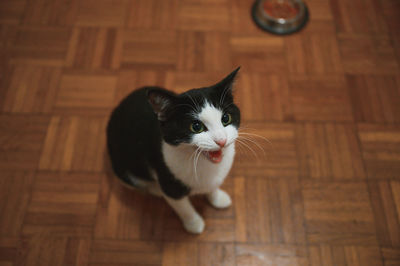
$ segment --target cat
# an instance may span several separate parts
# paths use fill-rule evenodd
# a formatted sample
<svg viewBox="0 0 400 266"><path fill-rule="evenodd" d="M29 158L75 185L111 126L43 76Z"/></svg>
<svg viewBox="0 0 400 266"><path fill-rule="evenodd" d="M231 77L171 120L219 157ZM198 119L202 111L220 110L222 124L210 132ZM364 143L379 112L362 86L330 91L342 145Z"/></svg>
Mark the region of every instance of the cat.
<svg viewBox="0 0 400 266"><path fill-rule="evenodd" d="M204 230L205 224L203 218L199 215L191 204L188 196L196 194L205 194L210 204L216 208L225 208L231 206L231 198L227 193L219 188L230 170L235 156L235 141L238 137L238 131L240 124L240 111L233 101L233 84L240 67L227 76L223 80L212 86L189 90L179 95L160 87L144 87L134 91L124 99L113 111L107 126L107 147L113 170L119 179L130 186L146 190L151 193L163 197L180 218L185 229L190 233L199 234Z"/></svg>

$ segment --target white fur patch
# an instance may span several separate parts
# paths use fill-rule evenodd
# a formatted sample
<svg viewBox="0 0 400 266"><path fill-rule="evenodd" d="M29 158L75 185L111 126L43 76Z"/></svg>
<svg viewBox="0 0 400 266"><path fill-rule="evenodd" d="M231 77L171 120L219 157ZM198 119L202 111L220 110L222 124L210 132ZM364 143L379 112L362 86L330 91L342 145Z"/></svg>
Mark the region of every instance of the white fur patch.
<svg viewBox="0 0 400 266"><path fill-rule="evenodd" d="M229 125L225 127L222 124L221 119L224 113L219 109L206 102L201 111L198 115L197 119L199 120L206 126L207 130L193 136L193 144L205 150L211 151L220 149L216 141L226 140L226 146L228 146L234 142L238 135L237 129L233 126Z"/></svg>
<svg viewBox="0 0 400 266"><path fill-rule="evenodd" d="M221 120L223 114L222 111L207 103L203 107L198 115L197 119L201 121L208 129L204 132L194 135L192 141L192 145L186 144L182 144L178 146L173 146L163 142L163 153L165 161L172 173L185 184L191 188L191 194L210 193L215 190L220 186L230 170L232 165L235 152L235 147L234 142L238 135L237 129L233 125L223 126ZM217 163L213 163L199 150L206 151L213 151L221 149L215 142L226 138L226 144L222 151L223 156L221 162Z"/></svg>

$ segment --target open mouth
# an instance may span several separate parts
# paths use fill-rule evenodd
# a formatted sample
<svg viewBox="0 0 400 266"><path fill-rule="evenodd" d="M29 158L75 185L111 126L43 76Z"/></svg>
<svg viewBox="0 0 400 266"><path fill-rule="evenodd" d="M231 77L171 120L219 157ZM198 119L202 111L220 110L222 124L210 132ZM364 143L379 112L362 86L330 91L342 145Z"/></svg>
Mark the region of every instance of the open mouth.
<svg viewBox="0 0 400 266"><path fill-rule="evenodd" d="M204 151L205 156L212 162L215 163L220 163L222 161L223 155L222 149L215 151Z"/></svg>

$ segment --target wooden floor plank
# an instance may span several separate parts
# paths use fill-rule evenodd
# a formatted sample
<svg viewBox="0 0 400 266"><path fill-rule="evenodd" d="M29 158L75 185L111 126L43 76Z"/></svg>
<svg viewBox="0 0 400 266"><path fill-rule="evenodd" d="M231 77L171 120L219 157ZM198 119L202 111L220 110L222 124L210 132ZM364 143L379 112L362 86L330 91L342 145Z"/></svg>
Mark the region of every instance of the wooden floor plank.
<svg viewBox="0 0 400 266"><path fill-rule="evenodd" d="M68 51L68 45L71 34L71 30L69 28L59 27L37 27L27 26L18 28L16 39L14 44L11 49L12 62L18 64L27 64L47 66L56 67L54 66L62 67L65 63L65 58Z"/></svg>
<svg viewBox="0 0 400 266"><path fill-rule="evenodd" d="M113 27L122 27L125 23L127 13L127 9L129 2L128 0L101 0L99 1L89 0L78 1L79 4L76 19L74 20L74 24L80 26L90 26Z"/></svg>
<svg viewBox="0 0 400 266"><path fill-rule="evenodd" d="M295 180L281 180L274 178L257 178L253 177L248 179L240 178L235 178L234 182L235 186L236 241L241 242L279 244L305 244L305 237L303 213L303 209L299 182Z"/></svg>
<svg viewBox="0 0 400 266"><path fill-rule="evenodd" d="M57 68L32 66L16 66L13 70L10 84L6 91L6 93L3 107L3 111L9 113L26 113L30 114L35 113L50 113L53 109L54 102L58 91L58 86L61 75L61 69Z"/></svg>
<svg viewBox="0 0 400 266"><path fill-rule="evenodd" d="M309 264L307 256L307 252L305 248L300 246L291 246L279 245L275 246L265 245L243 244L238 244L235 246L236 260L237 265L249 265L253 266L270 265L295 265L304 266Z"/></svg>
<svg viewBox="0 0 400 266"><path fill-rule="evenodd" d="M367 173L369 179L399 179L400 163L399 165L400 156L399 158L400 150L400 127L388 125L389 126L366 124L360 124L358 128L362 151Z"/></svg>
<svg viewBox="0 0 400 266"><path fill-rule="evenodd" d="M38 159L41 152L43 142L49 122L49 118L44 116L30 115L17 115L13 116L7 115L0 115L0 125L1 129L0 134L0 141L1 145L0 152L0 169L6 169L15 170L26 169L35 170L37 167Z"/></svg>
<svg viewBox="0 0 400 266"><path fill-rule="evenodd" d="M79 1L75 0L70 1L68 0L28 0L23 14L22 23L26 25L49 25L66 26L70 26L75 22L78 9L79 5Z"/></svg>
<svg viewBox="0 0 400 266"><path fill-rule="evenodd" d="M304 214L306 223L307 237L309 243L322 243L363 245L368 244L377 244L373 212L370 203L367 185L363 182L326 182L308 181L303 184Z"/></svg>
<svg viewBox="0 0 400 266"><path fill-rule="evenodd" d="M332 76L318 76L320 75L306 76L302 75L292 77L289 82L290 90L290 97L295 120L300 121L333 121L348 122L353 121L353 117L348 88L346 83L342 76L338 75Z"/></svg>
<svg viewBox="0 0 400 266"><path fill-rule="evenodd" d="M381 255L379 248L375 246L368 247L362 246L340 246L321 245L317 246L312 246L309 248L310 260L310 266L325 265L371 265L383 266Z"/></svg>
<svg viewBox="0 0 400 266"><path fill-rule="evenodd" d="M1 194L0 199L0 208L5 215L1 215L0 222L0 238L7 237L19 237L31 195L32 187L34 180L34 176L33 172L9 171L2 171L2 176L0 180L1 184L0 185Z"/></svg>
<svg viewBox="0 0 400 266"><path fill-rule="evenodd" d="M305 123L307 124L298 125L296 129L296 134L299 158L300 158L300 173L303 179L365 179L365 172L355 127L347 124L333 124L331 123L319 124Z"/></svg>

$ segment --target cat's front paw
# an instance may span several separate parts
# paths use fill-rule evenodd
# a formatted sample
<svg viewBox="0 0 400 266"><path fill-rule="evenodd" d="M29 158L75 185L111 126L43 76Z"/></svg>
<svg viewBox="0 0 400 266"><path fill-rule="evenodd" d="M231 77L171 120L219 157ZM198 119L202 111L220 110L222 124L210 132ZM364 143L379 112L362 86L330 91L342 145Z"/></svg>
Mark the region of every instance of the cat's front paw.
<svg viewBox="0 0 400 266"><path fill-rule="evenodd" d="M188 219L185 221L183 221L184 228L190 233L197 234L199 234L203 232L205 227L205 223L203 219L200 215L196 215L191 219L190 220Z"/></svg>
<svg viewBox="0 0 400 266"><path fill-rule="evenodd" d="M207 195L208 200L213 207L218 208L226 208L230 206L232 202L230 196L224 191L219 189Z"/></svg>

